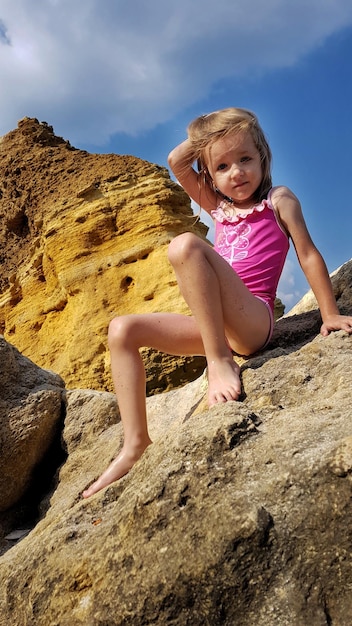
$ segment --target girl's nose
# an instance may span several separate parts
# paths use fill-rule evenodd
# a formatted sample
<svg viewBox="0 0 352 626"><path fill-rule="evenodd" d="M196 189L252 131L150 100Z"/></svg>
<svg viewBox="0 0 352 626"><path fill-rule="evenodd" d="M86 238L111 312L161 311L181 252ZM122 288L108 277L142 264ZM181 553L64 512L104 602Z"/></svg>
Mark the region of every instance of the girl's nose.
<svg viewBox="0 0 352 626"><path fill-rule="evenodd" d="M243 171L240 165L234 164L233 163L231 170L231 177L234 178L238 177L242 175Z"/></svg>

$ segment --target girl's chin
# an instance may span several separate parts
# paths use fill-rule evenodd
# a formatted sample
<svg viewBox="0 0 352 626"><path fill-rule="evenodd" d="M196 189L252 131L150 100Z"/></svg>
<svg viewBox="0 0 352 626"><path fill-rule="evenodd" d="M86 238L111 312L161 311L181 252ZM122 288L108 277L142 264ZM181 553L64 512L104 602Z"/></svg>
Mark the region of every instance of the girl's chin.
<svg viewBox="0 0 352 626"><path fill-rule="evenodd" d="M232 199L233 203L237 204L241 204L252 203L252 196L248 196L248 194L242 193L244 194L239 194L239 193L234 196L232 196Z"/></svg>
<svg viewBox="0 0 352 626"><path fill-rule="evenodd" d="M233 198L233 200L250 200L252 196L247 186L242 186L244 187L239 187L234 190L231 191L233 192L229 194L229 197Z"/></svg>

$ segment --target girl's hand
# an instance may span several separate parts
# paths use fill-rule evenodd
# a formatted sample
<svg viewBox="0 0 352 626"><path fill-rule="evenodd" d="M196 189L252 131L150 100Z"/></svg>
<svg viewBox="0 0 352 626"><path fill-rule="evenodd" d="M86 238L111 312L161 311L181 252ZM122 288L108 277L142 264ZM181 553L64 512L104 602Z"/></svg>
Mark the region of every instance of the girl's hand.
<svg viewBox="0 0 352 626"><path fill-rule="evenodd" d="M344 330L351 334L352 332L352 316L336 315L332 315L327 318L322 325L320 331L323 336L327 336L332 331L340 330Z"/></svg>

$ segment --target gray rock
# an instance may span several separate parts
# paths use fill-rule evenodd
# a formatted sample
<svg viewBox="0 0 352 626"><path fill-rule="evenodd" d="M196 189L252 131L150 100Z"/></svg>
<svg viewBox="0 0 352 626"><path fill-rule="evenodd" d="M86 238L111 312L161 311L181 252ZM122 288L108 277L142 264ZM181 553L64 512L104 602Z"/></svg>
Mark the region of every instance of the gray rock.
<svg viewBox="0 0 352 626"><path fill-rule="evenodd" d="M63 382L60 377L53 373L39 368L21 354L0 335L0 502L0 512L8 509L18 501L25 491L29 484L33 470L44 456L54 438L61 414Z"/></svg>
<svg viewBox="0 0 352 626"><path fill-rule="evenodd" d="M87 500L81 500L81 491L102 471L119 450L122 434L115 398L110 394L82 390L66 391L67 408L63 438L68 457L57 475L57 485L43 505L43 517L33 530L0 558L0 623L45 626L144 626L148 625L199 626L349 626L352 622L352 583L351 552L352 410L351 405L352 337L342 331L323 337L319 335L320 317L313 309L280 319L268 350L247 360L242 366L244 395L240 401L205 409L205 375L180 389L147 399L150 430L154 442L127 476ZM338 297L341 306L352 309L352 262L341 268L344 287Z"/></svg>

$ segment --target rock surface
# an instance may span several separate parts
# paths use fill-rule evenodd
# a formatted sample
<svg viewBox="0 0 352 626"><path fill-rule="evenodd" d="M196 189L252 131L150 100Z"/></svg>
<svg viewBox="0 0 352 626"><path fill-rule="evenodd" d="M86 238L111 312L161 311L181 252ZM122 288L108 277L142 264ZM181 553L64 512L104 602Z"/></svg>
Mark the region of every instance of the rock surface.
<svg viewBox="0 0 352 626"><path fill-rule="evenodd" d="M241 401L205 409L205 380L203 376L179 389L148 398L148 414L153 443L128 475L86 501L80 498L81 490L102 471L121 445L121 428L113 394L87 390L65 390L66 415L62 438L67 457L56 476L55 485L41 503L41 518L29 534L0 557L0 623L34 626L142 626L146 625L203 626L350 626L352 619L351 519L352 513L352 410L351 405L352 337L341 331L324 338L319 335L320 320L317 311L302 311L277 322L273 339L266 350L242 364L243 394ZM352 262L347 263L333 279L342 313L352 309ZM3 551L11 545L11 539L3 540Z"/></svg>
<svg viewBox="0 0 352 626"><path fill-rule="evenodd" d="M80 387L112 391L109 357L107 350L107 326L114 315L133 312L148 312L169 310L185 313L187 309L181 296L167 257L167 245L172 238L189 229L204 237L207 231L206 225L195 222L189 199L180 186L172 182L166 169L131 156L92 154L73 148L67 141L55 135L51 126L31 118L23 118L15 129L0 140L0 257L2 268L0 280L0 332L24 354L40 366L57 372L69 387ZM204 367L204 359L185 360L157 355L153 359L153 372L148 374L148 391L160 391L197 377ZM146 353L147 365L150 354Z"/></svg>
<svg viewBox="0 0 352 626"><path fill-rule="evenodd" d="M62 395L64 384L60 377L53 373L44 371L36 366L0 337L0 504L0 513L8 509L19 500L26 490L31 482L34 469L44 457L54 439L63 414Z"/></svg>

